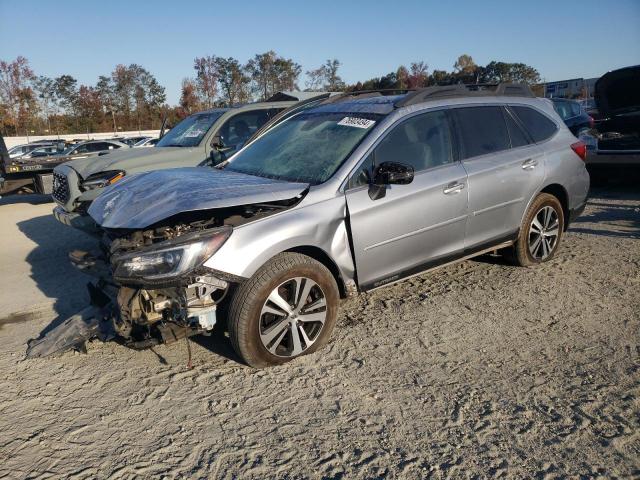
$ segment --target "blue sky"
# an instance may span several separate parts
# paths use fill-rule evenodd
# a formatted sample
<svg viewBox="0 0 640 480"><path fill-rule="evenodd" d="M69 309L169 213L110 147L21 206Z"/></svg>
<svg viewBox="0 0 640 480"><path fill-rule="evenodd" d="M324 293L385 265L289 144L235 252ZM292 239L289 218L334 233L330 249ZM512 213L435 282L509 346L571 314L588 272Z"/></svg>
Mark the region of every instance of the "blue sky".
<svg viewBox="0 0 640 480"><path fill-rule="evenodd" d="M169 104L177 103L182 78L193 75L193 58L205 55L234 56L243 63L254 54L273 50L300 63L305 71L318 66L328 58L338 58L343 64L340 73L345 81L353 82L383 75L413 61L425 60L431 69L450 69L458 55L468 52L479 65L495 60L524 62L535 67L547 81L576 77L596 77L611 69L640 63L640 0L472 1L413 1L377 3L373 1L229 1L178 1L128 2L0 0L0 59L12 59L19 55L27 57L36 73L51 76L68 73L87 85L94 85L99 74L109 74L117 63L138 63L151 71L166 88Z"/></svg>

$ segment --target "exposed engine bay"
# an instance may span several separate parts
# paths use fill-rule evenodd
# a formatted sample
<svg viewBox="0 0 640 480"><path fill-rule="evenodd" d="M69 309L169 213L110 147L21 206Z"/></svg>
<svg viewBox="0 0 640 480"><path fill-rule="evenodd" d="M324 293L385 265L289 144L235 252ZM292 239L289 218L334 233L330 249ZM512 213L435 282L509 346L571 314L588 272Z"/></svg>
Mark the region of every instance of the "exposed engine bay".
<svg viewBox="0 0 640 480"><path fill-rule="evenodd" d="M131 348L141 349L164 343L169 343L199 334L209 334L217 323L218 309L234 284L244 280L211 270L202 265L224 242L232 234L233 228L291 207L300 200L296 199L265 204L255 204L208 211L187 212L142 230L104 230L99 250L94 252L74 251L68 255L73 265L95 279L88 285L91 306L65 322L42 338L30 341L26 357L36 357L59 353L71 349L82 350L86 340L96 337L104 341L115 339Z"/></svg>

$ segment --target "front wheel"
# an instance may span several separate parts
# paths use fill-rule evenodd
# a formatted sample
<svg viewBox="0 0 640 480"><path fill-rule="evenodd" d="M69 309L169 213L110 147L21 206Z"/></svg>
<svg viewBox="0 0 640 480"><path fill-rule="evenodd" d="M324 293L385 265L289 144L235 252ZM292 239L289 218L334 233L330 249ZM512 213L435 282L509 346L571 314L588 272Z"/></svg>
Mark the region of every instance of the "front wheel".
<svg viewBox="0 0 640 480"><path fill-rule="evenodd" d="M232 298L228 325L230 338L235 350L249 366L258 368L285 363L299 356L314 352L328 341L336 321L339 299L339 293L334 277L325 266L311 258L297 253L286 252L276 256L264 265L252 278L240 285Z"/></svg>
<svg viewBox="0 0 640 480"><path fill-rule="evenodd" d="M514 247L514 259L520 266L529 266L551 260L558 249L564 228L564 216L561 203L555 196L545 193L541 193L534 200L527 211L522 224L518 238Z"/></svg>

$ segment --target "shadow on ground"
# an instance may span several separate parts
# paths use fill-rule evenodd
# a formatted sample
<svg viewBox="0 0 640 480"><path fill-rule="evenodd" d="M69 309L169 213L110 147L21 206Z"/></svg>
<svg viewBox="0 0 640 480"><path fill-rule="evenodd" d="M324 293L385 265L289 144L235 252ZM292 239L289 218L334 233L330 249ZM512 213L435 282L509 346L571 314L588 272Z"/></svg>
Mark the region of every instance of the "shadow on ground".
<svg viewBox="0 0 640 480"><path fill-rule="evenodd" d="M4 195L0 197L0 206L7 205L26 203L34 205L49 203L54 203L50 195L38 194L12 194L10 195Z"/></svg>
<svg viewBox="0 0 640 480"><path fill-rule="evenodd" d="M626 204L625 201L636 201L640 199L640 190L635 186L629 186L622 183L608 188L598 188L591 191L588 203L590 207L589 212L580 216L570 227L570 232L589 234L610 237L616 237L640 239L640 208L631 204Z"/></svg>
<svg viewBox="0 0 640 480"><path fill-rule="evenodd" d="M56 317L41 333L47 332L86 306L88 302L88 297L86 285L90 278L76 270L70 263L68 259L68 253L74 249L86 250L96 247L96 240L81 232L59 223L52 215L48 214L22 221L18 223L19 231L36 244L35 248L27 255L26 260L30 266L30 275L38 287L48 298L52 299L53 307Z"/></svg>

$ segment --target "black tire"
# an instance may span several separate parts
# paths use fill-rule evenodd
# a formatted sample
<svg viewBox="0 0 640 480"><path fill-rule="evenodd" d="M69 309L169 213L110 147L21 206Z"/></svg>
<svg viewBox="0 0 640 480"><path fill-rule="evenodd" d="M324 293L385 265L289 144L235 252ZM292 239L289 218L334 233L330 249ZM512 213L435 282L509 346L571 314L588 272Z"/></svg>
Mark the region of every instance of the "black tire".
<svg viewBox="0 0 640 480"><path fill-rule="evenodd" d="M297 253L285 252L275 256L257 271L253 277L240 285L234 293L230 303L228 322L228 328L231 342L236 353L249 365L255 368L260 368L285 363L299 356L314 352L327 343L336 322L339 303L339 292L333 275L323 264L307 256ZM287 356L276 355L269 351L261 339L261 331L265 330L263 309L270 294L276 289L301 277L312 280L320 289L314 291L324 295L326 307L323 311L326 315L324 322L314 337L314 342L300 354ZM311 292L305 301L313 298ZM293 326L289 326L287 332L291 332ZM286 333L290 341L292 333Z"/></svg>
<svg viewBox="0 0 640 480"><path fill-rule="evenodd" d="M518 238L512 250L512 260L518 265L526 267L549 261L553 258L559 247L563 233L565 222L563 208L558 198L550 194L544 193L540 193L534 200L529 207L524 217ZM534 220L546 207L551 207L557 217L557 236L548 254L537 257L532 254L530 246L530 241L535 243L536 233L531 231Z"/></svg>

